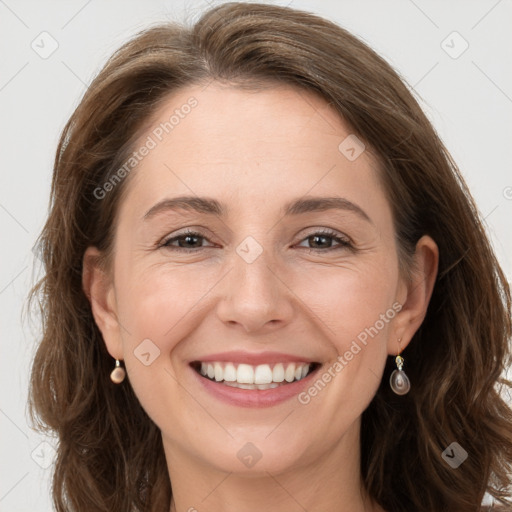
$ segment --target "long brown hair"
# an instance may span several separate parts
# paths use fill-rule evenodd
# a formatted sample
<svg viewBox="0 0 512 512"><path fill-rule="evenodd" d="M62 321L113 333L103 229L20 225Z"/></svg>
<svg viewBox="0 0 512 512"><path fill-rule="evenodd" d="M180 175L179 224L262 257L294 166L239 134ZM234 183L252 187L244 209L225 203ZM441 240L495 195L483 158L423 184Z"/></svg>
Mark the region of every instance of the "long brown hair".
<svg viewBox="0 0 512 512"><path fill-rule="evenodd" d="M501 500L508 495L512 462L512 413L497 389L505 368L511 364L510 289L490 245L476 207L456 165L406 85L382 58L346 30L317 16L289 8L259 4L230 3L208 10L192 28L168 23L149 28L121 47L109 60L92 83L62 133L55 160L49 216L38 241L46 274L31 291L30 301L37 297L42 312L43 336L33 363L29 401L32 418L39 428L56 432L59 440L53 483L53 499L58 511L168 511L171 490L160 432L141 407L128 381L117 387L108 380L113 365L82 289L82 259L87 246L96 246L106 255L111 254L117 209L127 182L126 178L100 200L94 192L111 178L127 159L148 120L168 94L182 87L216 80L256 89L275 80L321 94L378 159L380 176L392 208L402 270L407 270L417 240L426 233L437 242L440 252L439 273L425 320L404 353L413 387L408 395L397 397L387 385L394 358L389 358L381 386L362 418L361 445L361 474L369 495L385 509L394 512L477 511L486 491ZM454 441L470 454L461 466L453 470L440 455Z"/></svg>

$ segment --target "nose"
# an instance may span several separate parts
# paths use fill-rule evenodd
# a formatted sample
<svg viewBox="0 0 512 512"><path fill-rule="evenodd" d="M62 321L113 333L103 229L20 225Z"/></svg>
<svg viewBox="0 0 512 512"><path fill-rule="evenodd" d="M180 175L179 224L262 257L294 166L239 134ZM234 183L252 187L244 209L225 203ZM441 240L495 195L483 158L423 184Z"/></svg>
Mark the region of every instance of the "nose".
<svg viewBox="0 0 512 512"><path fill-rule="evenodd" d="M231 269L222 283L221 298L217 306L217 315L220 320L231 327L238 327L248 333L268 333L281 328L290 322L294 312L293 303L294 296L285 278L281 277L277 266L270 257L269 251L264 251L251 263L238 254L233 254Z"/></svg>

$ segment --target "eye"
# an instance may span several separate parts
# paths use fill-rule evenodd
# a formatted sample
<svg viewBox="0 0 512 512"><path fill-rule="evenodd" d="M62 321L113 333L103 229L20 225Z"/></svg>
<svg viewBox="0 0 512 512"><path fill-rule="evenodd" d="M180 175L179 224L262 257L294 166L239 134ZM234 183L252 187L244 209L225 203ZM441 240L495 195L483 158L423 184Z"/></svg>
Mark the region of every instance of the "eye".
<svg viewBox="0 0 512 512"><path fill-rule="evenodd" d="M349 238L345 237L334 231L326 229L315 231L306 237L298 246L310 251L311 252L324 252L343 249L350 249L355 250ZM207 238L200 233L192 230L187 231L167 239L160 244L159 247L175 251L189 253L196 252L207 247L211 247L215 244L203 245L204 241L210 242ZM301 246L305 242L313 246L307 247Z"/></svg>
<svg viewBox="0 0 512 512"><path fill-rule="evenodd" d="M181 251L186 252L194 252L205 247L202 245L202 241L209 240L200 233L190 230L170 238L161 243L159 247L164 247L173 250ZM177 241L177 245L175 244Z"/></svg>
<svg viewBox="0 0 512 512"><path fill-rule="evenodd" d="M306 242L312 245L312 247L305 247L305 248L315 252L321 251L324 252L348 248L353 249L353 246L349 238L342 236L338 233L332 230L324 229L312 233L305 238L302 243ZM337 245L333 246L334 241ZM298 245L300 248L301 244Z"/></svg>

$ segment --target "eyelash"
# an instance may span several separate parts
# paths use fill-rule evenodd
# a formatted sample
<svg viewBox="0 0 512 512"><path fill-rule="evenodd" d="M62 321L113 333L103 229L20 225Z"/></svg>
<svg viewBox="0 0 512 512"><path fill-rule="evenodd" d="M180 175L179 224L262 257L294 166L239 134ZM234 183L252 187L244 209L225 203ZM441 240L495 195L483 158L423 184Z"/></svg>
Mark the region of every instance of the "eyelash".
<svg viewBox="0 0 512 512"><path fill-rule="evenodd" d="M327 229L320 229L322 230L314 231L301 240L301 242L310 238L318 235L331 238L340 245L333 247L329 247L325 249L317 248L310 248L302 247L310 253L327 252L342 249L348 249L354 251L355 249L353 245L349 239L339 236L337 232ZM170 243L189 236L196 237L210 241L199 232L189 230L164 241L157 247L185 253L192 253L205 248L206 247L190 248L171 246Z"/></svg>

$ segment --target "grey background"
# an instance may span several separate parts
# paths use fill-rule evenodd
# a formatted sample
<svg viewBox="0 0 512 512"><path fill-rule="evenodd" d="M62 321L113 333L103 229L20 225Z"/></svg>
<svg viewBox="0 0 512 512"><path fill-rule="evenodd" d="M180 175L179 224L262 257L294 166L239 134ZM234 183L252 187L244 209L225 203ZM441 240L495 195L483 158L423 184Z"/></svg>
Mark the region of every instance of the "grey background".
<svg viewBox="0 0 512 512"><path fill-rule="evenodd" d="M51 511L49 491L54 440L41 437L29 428L26 413L26 399L29 367L41 327L21 317L28 290L37 275L37 263L31 249L46 216L53 158L59 134L91 79L111 53L130 36L151 23L166 20L195 19L201 11L214 3L205 0L183 1L30 1L0 0L0 138L1 144L0 201L1 251L0 281L1 341L0 376L1 403L0 412L0 511ZM407 0L319 1L294 0L270 2L316 12L340 24L366 41L393 65L415 90L423 107L462 170L485 220L496 251L509 280L512 272L512 175L511 171L512 153L512 2L508 0L447 1ZM53 43L59 46L50 56L40 55L50 50ZM453 59L465 46L464 40L470 45L465 52Z"/></svg>

